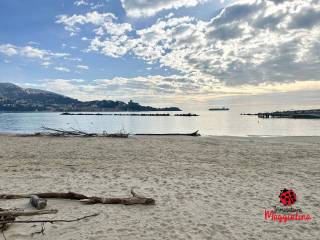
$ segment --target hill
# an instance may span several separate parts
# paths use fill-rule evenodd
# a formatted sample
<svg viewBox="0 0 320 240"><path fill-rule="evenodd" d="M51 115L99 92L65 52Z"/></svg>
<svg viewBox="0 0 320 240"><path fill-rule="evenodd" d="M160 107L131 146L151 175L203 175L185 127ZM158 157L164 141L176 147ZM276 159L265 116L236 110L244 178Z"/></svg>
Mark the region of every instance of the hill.
<svg viewBox="0 0 320 240"><path fill-rule="evenodd" d="M91 112L104 111L181 111L180 109L175 107L163 108L156 108L148 106L143 106L138 103L131 101L127 103L120 101L103 100L101 101L89 101L85 102L55 93L53 92L29 88L25 89L11 83L0 83L0 111L16 112L31 111L44 111L59 112L66 111L70 112L83 111Z"/></svg>

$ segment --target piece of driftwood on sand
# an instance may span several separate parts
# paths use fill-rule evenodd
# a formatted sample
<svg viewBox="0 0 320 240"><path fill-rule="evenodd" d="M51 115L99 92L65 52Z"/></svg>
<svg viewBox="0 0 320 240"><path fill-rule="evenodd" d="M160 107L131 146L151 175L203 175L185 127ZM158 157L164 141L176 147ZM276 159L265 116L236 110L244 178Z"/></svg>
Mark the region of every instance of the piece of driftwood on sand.
<svg viewBox="0 0 320 240"><path fill-rule="evenodd" d="M132 196L124 198L108 197L89 197L85 195L79 193L71 192L50 192L44 193L22 194L0 194L0 199L14 199L29 198L32 205L36 206L45 199L64 199L77 200L85 204L113 204L134 205L138 204L145 205L154 205L156 201L152 198L149 198L137 195L133 189L131 189ZM0 209L0 230L2 232L8 228L8 224L17 223L42 223L69 222L78 221L90 217L96 216L99 214L95 214L71 220L57 220L53 219L47 220L16 220L16 217L23 216L30 216L46 214L51 214L56 213L59 211L54 209L52 210L26 211L16 210L6 210ZM46 207L46 200L45 203L42 207ZM43 229L39 232L43 234Z"/></svg>
<svg viewBox="0 0 320 240"><path fill-rule="evenodd" d="M55 214L59 211L55 209L49 210L29 211L25 211L18 209L0 209L0 230L2 234L5 239L4 231L8 229L10 225L10 224L23 223L43 223L41 224L47 223L68 222L66 223L78 221L92 217L94 217L100 215L97 213L93 214L84 216L79 218L69 220L63 219L52 219L30 220L16 220L17 217L26 216L30 217L31 216L35 216L49 214ZM44 231L44 227L43 226L41 231L35 233L42 233L42 235Z"/></svg>
<svg viewBox="0 0 320 240"><path fill-rule="evenodd" d="M8 228L9 227L8 224L17 222L16 221L16 218L22 216L32 216L50 214L55 214L59 211L55 209L50 210L30 211L25 211L18 209L1 209L0 207L0 231L2 231L2 232Z"/></svg>
<svg viewBox="0 0 320 240"><path fill-rule="evenodd" d="M48 223L65 222L73 222L78 221L89 218L94 217L99 215L99 213L95 213L95 214L88 215L81 217L73 219L67 220L69 219L56 219L38 220L16 220L12 221L6 220L8 221L1 221L0 219L0 224L17 223Z"/></svg>
<svg viewBox="0 0 320 240"><path fill-rule="evenodd" d="M200 131L198 130L192 133L172 133L156 134L152 134L154 133L149 134L145 133L140 133L134 135L141 136L192 136L196 137L201 136L198 132Z"/></svg>
<svg viewBox="0 0 320 240"><path fill-rule="evenodd" d="M133 205L138 204L147 205L151 205L155 204L155 200L153 198L149 198L137 195L132 188L131 192L132 196L131 197L123 198L98 197L92 196L94 197L89 197L82 194L71 192L63 193L51 192L45 193L23 194L2 194L0 195L0 199L12 199L29 198L34 195L38 196L39 198L50 199L48 198L60 199L64 199L79 200L83 203L88 204L99 204L97 203L106 204L114 204Z"/></svg>

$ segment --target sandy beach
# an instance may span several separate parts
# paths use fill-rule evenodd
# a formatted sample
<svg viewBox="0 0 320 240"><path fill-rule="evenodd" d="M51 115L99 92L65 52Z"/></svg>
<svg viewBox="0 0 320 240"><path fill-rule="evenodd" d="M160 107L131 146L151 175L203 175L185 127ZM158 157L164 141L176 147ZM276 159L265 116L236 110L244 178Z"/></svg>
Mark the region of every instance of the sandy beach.
<svg viewBox="0 0 320 240"><path fill-rule="evenodd" d="M72 191L90 195L113 197L129 197L131 187L136 187L136 193L156 199L156 204L152 206L96 205L86 205L70 200L49 200L48 207L60 209L58 214L24 219L71 219L94 213L101 213L97 217L71 223L45 224L45 236L31 234L41 229L41 224L14 224L5 233L6 239L122 239L250 239L319 239L320 233L319 217L320 203L320 137L243 138L235 137L131 137L127 139L90 138L17 137L1 135L0 140L0 193L25 193L58 191L63 192ZM293 188L297 195L296 205L313 217L309 222L296 221L281 223L264 219L264 211L280 204L278 196L282 188ZM18 200L0 200L0 208L20 208L31 209L26 199Z"/></svg>

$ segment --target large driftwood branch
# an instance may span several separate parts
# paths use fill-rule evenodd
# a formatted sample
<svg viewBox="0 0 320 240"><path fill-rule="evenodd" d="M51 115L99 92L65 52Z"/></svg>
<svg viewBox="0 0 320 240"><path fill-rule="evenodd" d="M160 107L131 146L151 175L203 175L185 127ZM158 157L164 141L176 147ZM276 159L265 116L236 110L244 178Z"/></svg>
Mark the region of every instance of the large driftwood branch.
<svg viewBox="0 0 320 240"><path fill-rule="evenodd" d="M85 195L73 192L61 193L53 192L50 192L46 193L40 193L34 194L41 198L47 198L62 199L66 199L79 200L87 198Z"/></svg>
<svg viewBox="0 0 320 240"><path fill-rule="evenodd" d="M17 223L49 223L66 222L74 222L89 218L94 217L99 215L99 213L94 213L96 214L89 215L82 217L74 219L69 220L61 219L43 220L23 220L5 221L0 221L0 224Z"/></svg>
<svg viewBox="0 0 320 240"><path fill-rule="evenodd" d="M24 194L0 194L0 199L17 199L26 198L30 198L31 196L32 195Z"/></svg>
<svg viewBox="0 0 320 240"><path fill-rule="evenodd" d="M196 131L192 133L171 133L155 134L146 134L140 133L134 135L141 136L192 136L197 137L202 135L199 134L199 130Z"/></svg>
<svg viewBox="0 0 320 240"><path fill-rule="evenodd" d="M147 198L142 196L138 196L134 191L133 188L131 191L132 197L122 198L116 198L94 197L89 197L82 194L71 192L64 193L50 192L46 193L24 194L4 194L0 195L0 199L10 199L29 198L33 195L35 195L41 198L48 199L46 198L65 199L79 200L82 202L88 204L95 204L99 203L104 204L117 204L132 205L136 204L151 205L155 204L155 200L152 198Z"/></svg>
<svg viewBox="0 0 320 240"><path fill-rule="evenodd" d="M24 194L0 194L0 199L16 199L27 198L31 198L32 195L35 195L39 197L40 198L47 198L64 199L68 199L79 200L88 198L87 196L77 193L71 192L63 193L49 192L47 193L42 193Z"/></svg>
<svg viewBox="0 0 320 240"><path fill-rule="evenodd" d="M126 198L106 198L96 197L92 197L85 199L79 200L82 202L88 204L95 204L99 203L104 204L115 204L132 205L136 204L151 205L155 204L155 200L151 198L147 198L145 197L139 196L135 193L133 189L131 189L131 191L132 197Z"/></svg>

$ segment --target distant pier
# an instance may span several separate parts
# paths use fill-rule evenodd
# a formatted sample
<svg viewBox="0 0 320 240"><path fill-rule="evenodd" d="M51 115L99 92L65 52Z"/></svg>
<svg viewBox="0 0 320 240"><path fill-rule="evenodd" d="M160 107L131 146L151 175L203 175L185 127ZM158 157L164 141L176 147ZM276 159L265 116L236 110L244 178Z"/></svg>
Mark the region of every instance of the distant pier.
<svg viewBox="0 0 320 240"><path fill-rule="evenodd" d="M284 111L268 112L253 114L247 113L243 113L240 115L254 115L259 117L260 118L284 118L303 119L320 119L320 109L314 109L312 110L300 110Z"/></svg>
<svg viewBox="0 0 320 240"><path fill-rule="evenodd" d="M198 116L200 115L190 113L184 114L179 114L171 115L168 113L73 113L65 112L60 114L60 115L71 116L75 116L73 115L80 116L134 116L159 117L167 117L174 116L193 117Z"/></svg>

